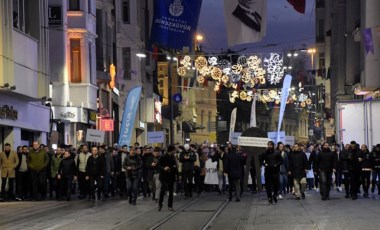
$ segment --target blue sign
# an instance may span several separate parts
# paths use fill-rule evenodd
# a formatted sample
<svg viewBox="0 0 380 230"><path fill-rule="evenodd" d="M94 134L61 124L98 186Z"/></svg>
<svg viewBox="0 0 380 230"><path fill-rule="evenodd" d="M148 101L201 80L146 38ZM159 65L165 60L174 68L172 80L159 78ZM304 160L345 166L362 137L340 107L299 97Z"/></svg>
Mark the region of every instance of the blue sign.
<svg viewBox="0 0 380 230"><path fill-rule="evenodd" d="M203 0L154 0L154 13L151 32L151 38L150 40L151 44L158 44L168 48L181 49L185 46L192 47L192 45L198 22L202 1Z"/></svg>
<svg viewBox="0 0 380 230"><path fill-rule="evenodd" d="M173 95L173 100L178 103L182 101L182 97L180 93L177 93Z"/></svg>
<svg viewBox="0 0 380 230"><path fill-rule="evenodd" d="M135 119L137 111L139 101L142 88L141 86L137 86L139 87L132 88L129 93L126 100L120 131L120 134L118 144L120 146L126 145L130 145L132 133L134 127Z"/></svg>

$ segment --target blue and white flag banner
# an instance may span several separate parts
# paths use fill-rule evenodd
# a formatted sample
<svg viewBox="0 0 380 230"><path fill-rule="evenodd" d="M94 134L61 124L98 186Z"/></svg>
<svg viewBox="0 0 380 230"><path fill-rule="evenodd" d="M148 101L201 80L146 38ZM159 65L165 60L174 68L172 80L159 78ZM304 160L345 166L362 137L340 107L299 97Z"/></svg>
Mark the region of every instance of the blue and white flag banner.
<svg viewBox="0 0 380 230"><path fill-rule="evenodd" d="M154 0L154 13L151 32L151 38L150 40L151 44L158 44L168 48L179 49L183 49L183 47L192 47L192 44L197 27L202 1L203 0Z"/></svg>
<svg viewBox="0 0 380 230"><path fill-rule="evenodd" d="M286 75L283 82L283 86L281 96L281 101L279 119L277 133L277 142L280 141L280 131L284 114L286 106L287 99L289 94L289 90L291 85L292 77L291 75Z"/></svg>
<svg viewBox="0 0 380 230"><path fill-rule="evenodd" d="M121 127L120 130L120 134L118 144L120 146L126 145L130 145L132 133L134 128L134 124L138 106L142 89L141 85L136 87L131 89L127 97L125 105L124 110Z"/></svg>

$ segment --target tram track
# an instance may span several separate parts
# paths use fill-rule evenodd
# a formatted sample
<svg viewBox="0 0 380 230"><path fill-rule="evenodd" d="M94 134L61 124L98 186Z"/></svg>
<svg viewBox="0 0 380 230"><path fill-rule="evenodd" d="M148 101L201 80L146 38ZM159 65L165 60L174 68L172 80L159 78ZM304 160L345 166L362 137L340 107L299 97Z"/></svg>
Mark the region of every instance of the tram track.
<svg viewBox="0 0 380 230"><path fill-rule="evenodd" d="M222 213L224 209L229 202L228 199L219 200L215 201L211 201L203 198L207 196L203 196L198 198L197 198L186 204L168 216L161 220L151 227L150 226L149 230L164 229L171 229L170 225L177 224L184 224L174 220L183 218L183 214L184 215L191 213L187 219L188 222L193 216L194 220L192 223L199 226L193 226L192 229L197 229L204 230L209 229L212 225L213 221ZM219 202L218 206L214 209L203 209L196 206L199 205L203 205L202 201L207 203L214 202ZM202 214L202 216L207 215L207 219L200 223L196 221L197 219L195 214Z"/></svg>

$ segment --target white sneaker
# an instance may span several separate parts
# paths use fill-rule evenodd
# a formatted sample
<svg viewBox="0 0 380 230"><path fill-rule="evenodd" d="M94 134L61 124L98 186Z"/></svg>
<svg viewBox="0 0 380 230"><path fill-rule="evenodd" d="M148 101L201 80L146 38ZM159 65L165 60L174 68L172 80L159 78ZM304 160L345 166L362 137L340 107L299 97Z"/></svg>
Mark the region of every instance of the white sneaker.
<svg viewBox="0 0 380 230"><path fill-rule="evenodd" d="M279 201L280 200L284 199L283 198L283 197L280 193L278 196Z"/></svg>
<svg viewBox="0 0 380 230"><path fill-rule="evenodd" d="M316 188L316 192L319 192L319 188Z"/></svg>
<svg viewBox="0 0 380 230"><path fill-rule="evenodd" d="M339 192L342 192L343 191L341 187L338 187Z"/></svg>

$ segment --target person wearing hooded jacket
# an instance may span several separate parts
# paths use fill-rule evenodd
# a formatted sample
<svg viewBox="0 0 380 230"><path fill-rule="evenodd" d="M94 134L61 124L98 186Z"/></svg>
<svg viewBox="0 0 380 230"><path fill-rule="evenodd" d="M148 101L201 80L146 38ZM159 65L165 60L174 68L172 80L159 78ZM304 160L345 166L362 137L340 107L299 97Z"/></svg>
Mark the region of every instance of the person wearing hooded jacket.
<svg viewBox="0 0 380 230"><path fill-rule="evenodd" d="M189 143L184 145L184 149L185 150L180 153L179 160L182 164L182 178L185 189L185 196L188 197L192 197L192 187L194 168L194 163L196 160L196 154L192 151L191 151Z"/></svg>

